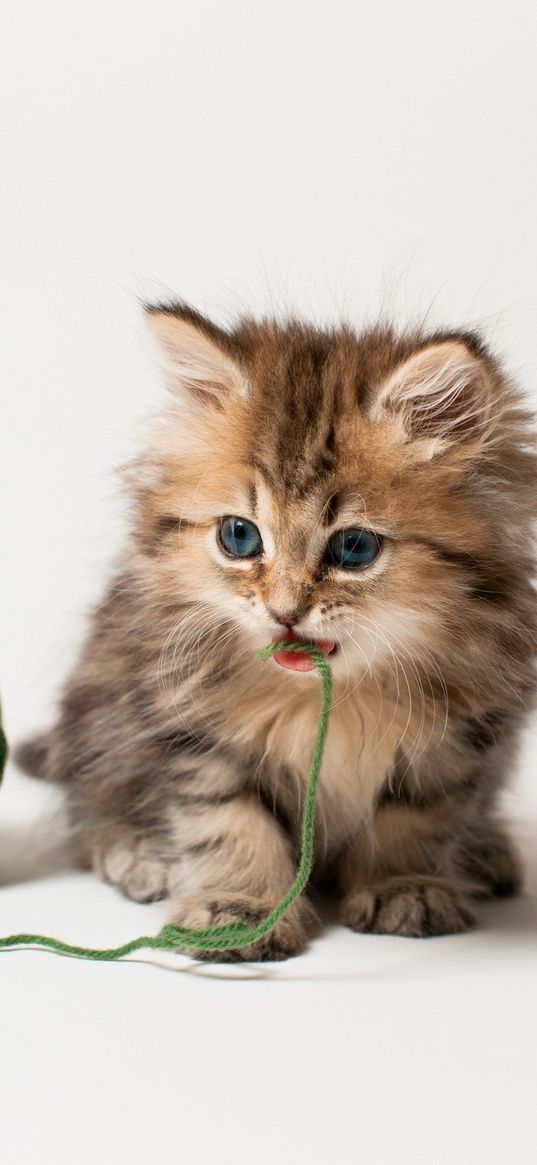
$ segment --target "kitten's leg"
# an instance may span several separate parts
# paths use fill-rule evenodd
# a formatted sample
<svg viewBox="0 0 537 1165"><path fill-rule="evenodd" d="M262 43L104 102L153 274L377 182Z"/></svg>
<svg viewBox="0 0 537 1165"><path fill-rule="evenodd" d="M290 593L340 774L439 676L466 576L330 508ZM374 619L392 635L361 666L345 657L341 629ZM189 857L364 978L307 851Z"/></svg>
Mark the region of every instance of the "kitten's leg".
<svg viewBox="0 0 537 1165"><path fill-rule="evenodd" d="M56 734L55 772L67 772L66 788L73 840L81 864L90 867L136 901L151 901L170 895L177 905L172 921L191 928L242 917L250 923L266 915L290 886L295 875L293 844L276 820L248 787L248 776L234 758L214 748L213 740L204 741L202 733L191 739L172 730L140 740L125 712L118 728L124 736L115 747L102 749L97 756L98 765L78 774L75 757L69 757L70 740L63 731ZM300 951L304 944L304 923L309 911L306 901L294 906L270 935L253 950L247 950L238 958L282 958ZM113 765L118 755L124 771L138 770L139 775L118 782ZM80 719L77 720L76 752L80 753Z"/></svg>
<svg viewBox="0 0 537 1165"><path fill-rule="evenodd" d="M452 933L464 930L475 922L471 899L517 893L521 883L521 869L514 847L495 816L495 803L512 761L512 735L505 721L502 734L476 735L474 721L470 737L467 723L430 757L422 755L419 769L404 763L395 767L382 790L370 832L345 855L341 868L342 899L341 918L353 929L415 936Z"/></svg>
<svg viewBox="0 0 537 1165"><path fill-rule="evenodd" d="M457 862L456 840L458 827L451 806L443 799L432 805L384 804L376 813L371 837L361 839L343 858L340 869L342 895L340 919L354 930L416 937L461 932L473 925L475 919L469 901L472 888Z"/></svg>
<svg viewBox="0 0 537 1165"><path fill-rule="evenodd" d="M176 905L171 920L176 925L189 928L240 921L254 926L268 914L292 883L295 873L291 840L253 792L240 792L221 799L199 797L197 804L183 805L176 813L175 828L180 859L173 871L174 883L170 890ZM269 934L253 946L234 952L200 956L220 961L281 959L300 953L305 943L304 925L311 912L307 902L301 898Z"/></svg>
<svg viewBox="0 0 537 1165"><path fill-rule="evenodd" d="M458 861L464 873L470 880L475 889L475 896L488 897L512 896L518 894L522 885L522 866L514 845L501 824L496 820L490 820L478 820L461 838L458 847Z"/></svg>
<svg viewBox="0 0 537 1165"><path fill-rule="evenodd" d="M79 851L81 863L92 867L106 881L115 885L130 898L140 902L155 901L169 895L174 903L173 923L190 928L241 920L253 926L269 913L291 884L295 875L291 841L253 792L214 793L202 789L198 792L178 792L173 803L165 809L160 831L122 824L97 827L82 836ZM305 942L304 925L311 913L305 899L294 906L272 932L261 942L240 952L213 956L219 960L244 959L282 959L302 951Z"/></svg>

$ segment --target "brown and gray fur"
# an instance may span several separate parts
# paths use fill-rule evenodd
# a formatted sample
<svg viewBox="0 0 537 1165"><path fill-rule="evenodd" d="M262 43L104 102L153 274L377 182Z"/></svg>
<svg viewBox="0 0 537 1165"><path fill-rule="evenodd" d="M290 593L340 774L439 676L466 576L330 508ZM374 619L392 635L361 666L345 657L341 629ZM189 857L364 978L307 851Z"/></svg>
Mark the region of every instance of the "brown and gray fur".
<svg viewBox="0 0 537 1165"><path fill-rule="evenodd" d="M519 863L497 814L497 798L512 769L520 728L534 700L536 629L532 520L537 492L537 462L531 416L520 393L477 337L468 333L398 334L383 325L358 335L348 327L324 331L299 323L241 321L234 331L223 331L183 304L146 309L171 392L167 413L129 474L134 517L128 546L65 689L56 727L20 750L21 764L63 784L82 860L139 902L170 896L173 921L189 927L233 919L258 920L293 881L299 817L319 707L318 678L259 661L256 651L288 623L305 639L334 639L335 695L317 807L317 877L336 886L341 920L354 930L415 936L461 931L474 922L472 899L516 892L520 882ZM382 551L370 568L353 574L322 565L329 533L353 525L382 534ZM266 553L257 561L227 560L217 546L216 526L229 513L250 518L261 530ZM266 939L240 957L283 958L303 949L310 906L304 898Z"/></svg>

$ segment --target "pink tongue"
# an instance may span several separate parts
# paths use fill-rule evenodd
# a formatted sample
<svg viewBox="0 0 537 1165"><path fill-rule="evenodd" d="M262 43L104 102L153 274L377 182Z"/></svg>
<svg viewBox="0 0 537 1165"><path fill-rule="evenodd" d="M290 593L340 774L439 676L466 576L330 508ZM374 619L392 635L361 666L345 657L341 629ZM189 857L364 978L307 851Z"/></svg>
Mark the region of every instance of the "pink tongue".
<svg viewBox="0 0 537 1165"><path fill-rule="evenodd" d="M300 672L304 672L313 670L315 665L310 655L306 653L286 651L284 649L273 654L273 659L281 667ZM279 636L274 638L273 642L279 642L283 641L295 643L306 642L295 635L291 630ZM335 644L331 641L316 641L310 645L320 649L327 657L332 651Z"/></svg>

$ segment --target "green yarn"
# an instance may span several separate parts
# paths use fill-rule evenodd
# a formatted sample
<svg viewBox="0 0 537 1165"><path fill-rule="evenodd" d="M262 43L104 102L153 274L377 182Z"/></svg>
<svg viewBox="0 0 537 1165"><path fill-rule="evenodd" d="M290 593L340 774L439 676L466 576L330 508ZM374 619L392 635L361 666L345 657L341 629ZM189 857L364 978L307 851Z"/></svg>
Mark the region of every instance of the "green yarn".
<svg viewBox="0 0 537 1165"><path fill-rule="evenodd" d="M183 928L168 924L155 936L141 936L117 947L108 949L90 948L69 944L57 939L35 934L21 934L0 938L0 949L26 946L41 947L58 953L96 961L115 961L141 949L170 950L185 948L207 952L220 952L237 950L256 942L272 930L302 893L310 877L314 858L314 819L315 801L327 733L331 703L332 675L330 666L320 649L302 643L278 643L264 647L258 655L265 662L277 651L295 651L309 654L319 674L321 683L321 709L318 727L313 749L303 809L300 858L295 878L289 889L266 917L254 927L241 922L195 929Z"/></svg>
<svg viewBox="0 0 537 1165"><path fill-rule="evenodd" d="M0 710L0 784L1 784L8 753L7 740L2 726L1 709Z"/></svg>

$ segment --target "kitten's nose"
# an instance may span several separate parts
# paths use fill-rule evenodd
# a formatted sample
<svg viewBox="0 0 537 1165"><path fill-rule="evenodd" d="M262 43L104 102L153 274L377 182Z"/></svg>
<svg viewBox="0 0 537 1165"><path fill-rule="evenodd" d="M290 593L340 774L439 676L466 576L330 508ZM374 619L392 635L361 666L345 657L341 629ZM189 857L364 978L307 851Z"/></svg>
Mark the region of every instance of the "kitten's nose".
<svg viewBox="0 0 537 1165"><path fill-rule="evenodd" d="M293 627L300 620L304 613L302 609L296 608L289 610L277 610L268 606L268 611L272 618L281 625L289 629Z"/></svg>

